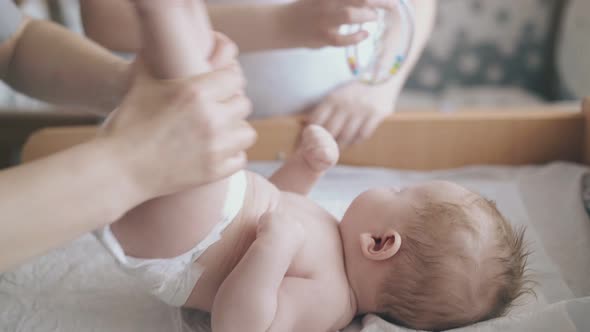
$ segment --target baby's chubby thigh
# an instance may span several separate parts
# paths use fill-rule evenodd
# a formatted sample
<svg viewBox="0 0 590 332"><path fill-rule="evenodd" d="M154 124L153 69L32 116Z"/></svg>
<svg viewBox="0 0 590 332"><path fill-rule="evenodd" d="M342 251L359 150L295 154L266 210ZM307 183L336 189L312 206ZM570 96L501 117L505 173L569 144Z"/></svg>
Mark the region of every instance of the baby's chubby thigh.
<svg viewBox="0 0 590 332"><path fill-rule="evenodd" d="M111 227L114 235L121 245L126 255L138 258L171 258L186 253L205 238L217 224L221 222L224 216L224 207L229 186L229 179L220 181L149 201L139 206L128 213Z"/></svg>
<svg viewBox="0 0 590 332"><path fill-rule="evenodd" d="M98 238L112 254L124 271L133 277L151 293L170 305L181 306L186 303L195 285L204 271L203 267L195 263L209 248L221 238L221 234L231 223L241 210L246 192L247 184L244 172L238 172L227 179L172 195L155 199L139 206L111 226L95 232Z"/></svg>

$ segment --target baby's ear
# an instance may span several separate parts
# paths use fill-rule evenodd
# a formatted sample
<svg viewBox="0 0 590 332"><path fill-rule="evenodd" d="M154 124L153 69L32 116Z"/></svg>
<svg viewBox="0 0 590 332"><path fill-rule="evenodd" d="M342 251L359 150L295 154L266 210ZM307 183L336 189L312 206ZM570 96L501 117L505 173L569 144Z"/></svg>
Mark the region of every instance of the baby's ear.
<svg viewBox="0 0 590 332"><path fill-rule="evenodd" d="M378 235L369 233L364 233L360 234L361 251L366 258L371 260L378 261L387 260L397 254L401 246L401 235L396 231L392 229L389 229L383 234Z"/></svg>

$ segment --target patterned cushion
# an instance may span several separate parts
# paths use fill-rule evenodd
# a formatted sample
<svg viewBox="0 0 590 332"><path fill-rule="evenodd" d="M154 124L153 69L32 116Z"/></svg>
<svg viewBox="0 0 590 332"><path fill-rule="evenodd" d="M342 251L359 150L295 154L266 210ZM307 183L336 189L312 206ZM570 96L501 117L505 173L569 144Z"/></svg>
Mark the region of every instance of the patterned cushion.
<svg viewBox="0 0 590 332"><path fill-rule="evenodd" d="M581 187L581 195L584 206L587 213L590 217L590 173L586 173L582 178Z"/></svg>
<svg viewBox="0 0 590 332"><path fill-rule="evenodd" d="M590 1L586 0L570 0L564 16L558 44L557 63L562 85L562 97L568 97L570 96L580 98L590 95L590 58L588 55L590 52L590 22Z"/></svg>
<svg viewBox="0 0 590 332"><path fill-rule="evenodd" d="M552 75L551 54L555 15L562 4L559 0L443 0L439 2L439 13L432 37L424 54L410 80L408 88L438 92L457 86L490 85L508 85L521 87L547 96L549 87L548 81Z"/></svg>

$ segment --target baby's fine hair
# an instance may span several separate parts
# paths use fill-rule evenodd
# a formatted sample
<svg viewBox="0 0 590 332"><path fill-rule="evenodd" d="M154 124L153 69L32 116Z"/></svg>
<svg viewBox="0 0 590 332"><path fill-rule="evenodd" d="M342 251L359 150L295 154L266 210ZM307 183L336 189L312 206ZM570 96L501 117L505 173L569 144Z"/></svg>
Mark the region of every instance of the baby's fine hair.
<svg viewBox="0 0 590 332"><path fill-rule="evenodd" d="M377 298L379 315L390 322L407 327L426 330L445 330L464 326L504 315L517 299L526 293L532 293L533 282L528 279L526 267L529 254L524 240L525 228L514 229L501 214L494 203L474 194L469 204L461 205L445 202L430 202L416 210L419 220L403 230L401 250L392 258L392 269L381 286ZM481 216L492 222L490 238L485 240L473 219L475 215ZM472 244L469 249L466 241Z"/></svg>

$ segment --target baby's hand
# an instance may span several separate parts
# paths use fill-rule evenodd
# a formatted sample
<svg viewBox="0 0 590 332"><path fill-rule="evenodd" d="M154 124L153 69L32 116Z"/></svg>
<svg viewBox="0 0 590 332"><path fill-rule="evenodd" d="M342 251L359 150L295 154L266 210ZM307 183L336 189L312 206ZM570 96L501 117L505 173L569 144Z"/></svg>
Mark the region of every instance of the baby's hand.
<svg viewBox="0 0 590 332"><path fill-rule="evenodd" d="M319 48L327 46L346 46L356 44L360 42L368 37L368 31L362 30L344 35L340 34L339 30L341 25L358 24L371 22L377 20L377 14L376 9L380 8L385 9L391 9L395 8L395 0L300 0L292 3L287 11L290 16L290 31L304 47L315 48Z"/></svg>
<svg viewBox="0 0 590 332"><path fill-rule="evenodd" d="M336 164L339 158L339 151L338 146L331 134L322 127L318 125L309 125L303 130L300 143L295 153L313 170L319 172L323 172Z"/></svg>
<svg viewBox="0 0 590 332"><path fill-rule="evenodd" d="M278 212L267 212L260 219L257 229L257 239L261 239L271 241L273 245L286 247L291 249L295 252L299 250L304 241L305 235L304 229L300 222L296 220L292 217L284 213Z"/></svg>

